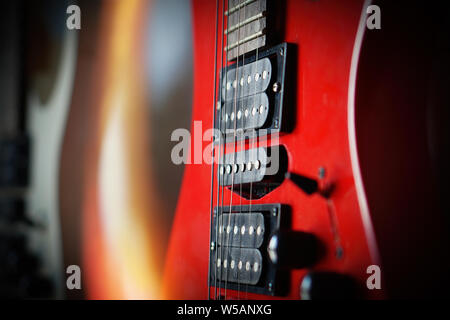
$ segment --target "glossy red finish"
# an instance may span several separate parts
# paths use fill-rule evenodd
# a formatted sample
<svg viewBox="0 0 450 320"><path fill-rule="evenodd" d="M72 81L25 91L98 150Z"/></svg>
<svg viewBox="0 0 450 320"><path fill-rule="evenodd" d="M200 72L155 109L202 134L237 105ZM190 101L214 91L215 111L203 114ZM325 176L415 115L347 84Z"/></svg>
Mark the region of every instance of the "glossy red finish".
<svg viewBox="0 0 450 320"><path fill-rule="evenodd" d="M328 201L318 195L307 196L289 181L284 181L280 187L266 196L251 203L281 203L290 205L292 209L292 227L296 230L301 230L315 234L326 245L326 254L312 269L338 272L353 276L364 286L367 278L366 268L376 262L371 257L359 206L351 164L349 146L347 109L349 78L353 48L364 1L332 1L287 0L283 20L285 26L284 41L297 45L298 53L295 128L291 133L282 135L279 142L287 148L290 171L317 178L319 168L324 166L326 174L321 183L333 183L336 187ZM207 299L210 208L210 189L211 167L206 164L192 164L186 166L183 184L173 227L165 269L163 294L165 298L186 299ZM211 127L212 119L215 19L215 0L193 0L194 53L194 82L193 121L202 121L203 131ZM299 285L307 270L296 270L291 272L291 284L289 294L283 298L300 299ZM331 216L335 217L343 254L341 258L336 257L337 244L332 231ZM267 296L234 292L227 290L227 298L272 298ZM234 194L233 204L248 204L245 200ZM230 192L225 190L225 203L229 204ZM367 289L366 297L372 298L376 295ZM210 142L204 141L204 148ZM377 298L383 294L378 291Z"/></svg>

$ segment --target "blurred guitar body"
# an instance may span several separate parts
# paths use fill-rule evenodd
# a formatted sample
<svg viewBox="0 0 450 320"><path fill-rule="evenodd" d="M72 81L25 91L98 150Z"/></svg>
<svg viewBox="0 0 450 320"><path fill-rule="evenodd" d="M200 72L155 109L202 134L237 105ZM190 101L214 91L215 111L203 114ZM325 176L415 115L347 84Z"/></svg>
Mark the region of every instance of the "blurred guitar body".
<svg viewBox="0 0 450 320"><path fill-rule="evenodd" d="M83 26L80 32L79 53L72 104L69 113L61 160L60 181L60 205L64 244L64 265L76 264L81 266L85 285L84 297L98 299L153 299L158 297L163 256L163 246L160 242L165 222L159 219L159 214L163 212L155 189L150 152L150 139L148 97L148 89L146 81L146 42L149 1L127 1L80 2L80 6L83 13ZM77 297L81 292L67 291L68 297Z"/></svg>

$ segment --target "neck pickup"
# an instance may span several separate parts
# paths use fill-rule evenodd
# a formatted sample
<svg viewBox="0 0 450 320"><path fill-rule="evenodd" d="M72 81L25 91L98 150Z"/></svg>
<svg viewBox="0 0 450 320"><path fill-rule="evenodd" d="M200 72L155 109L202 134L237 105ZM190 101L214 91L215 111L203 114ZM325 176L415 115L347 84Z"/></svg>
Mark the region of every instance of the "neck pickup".
<svg viewBox="0 0 450 320"><path fill-rule="evenodd" d="M216 142L253 139L258 136L271 135L282 132L287 132L292 129L294 117L288 111L289 101L293 99L292 95L295 91L288 89L296 83L292 81L285 81L289 76L290 70L295 70L295 63L292 68L287 68L288 58L291 47L284 43L277 46L258 52L258 56L251 54L233 64L222 69L220 77L219 100L217 104L215 127L222 133L222 139L217 139Z"/></svg>

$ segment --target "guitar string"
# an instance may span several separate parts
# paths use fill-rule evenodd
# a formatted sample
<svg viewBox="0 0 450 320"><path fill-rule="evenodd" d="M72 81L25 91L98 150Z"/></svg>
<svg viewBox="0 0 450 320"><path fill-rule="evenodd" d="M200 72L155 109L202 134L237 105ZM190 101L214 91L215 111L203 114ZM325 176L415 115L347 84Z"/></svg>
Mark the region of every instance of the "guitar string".
<svg viewBox="0 0 450 320"><path fill-rule="evenodd" d="M242 133L241 140L241 154L244 154L244 158L246 153L242 153L245 148L244 122L243 104L244 96L244 92L243 88L245 82L243 81L244 77L243 73L245 61L245 50L242 56L242 64L240 81L237 85L241 91L240 107L239 111L241 112L241 135ZM239 209L240 217L242 214L242 186L243 170L240 170L240 195L239 199L240 199ZM239 239L239 260L242 254L242 235L239 227L237 230L236 236L240 234ZM239 271L236 271L238 284L237 287L237 300L240 300L240 276ZM246 18L246 5L242 8L244 8L244 21ZM235 226L240 226L236 222L237 219L235 217ZM239 16L238 25L240 26L241 21ZM241 86L242 88L239 87L239 84L243 84ZM239 266L235 264L236 268ZM238 170L240 169L238 164ZM239 63L239 57L238 60Z"/></svg>
<svg viewBox="0 0 450 320"><path fill-rule="evenodd" d="M249 203L249 226L251 222L252 203L253 181L254 180L250 179L250 185L249 190L250 188ZM249 149L253 149L255 142L255 138L256 140L256 148L255 146L256 154L257 159L258 157L258 142L259 140L257 134L257 130L255 129L254 128L254 132L251 144L252 144L249 148ZM255 62L255 66L257 66L258 61L259 47L257 44L256 49ZM248 281L246 284L245 292L246 296L246 300L248 300ZM256 80L255 83L255 97L254 99L255 105L253 106L255 109L256 105L256 90L257 92L256 84ZM257 12L261 12L261 2L263 1L257 0L259 1L258 5L259 7ZM255 231L255 238L254 245L255 247L256 237L256 229ZM258 118L260 113L258 111ZM252 267L249 271L251 272ZM262 265L259 267L262 268ZM261 168L262 164L260 164ZM262 74L261 77L262 79Z"/></svg>
<svg viewBox="0 0 450 320"><path fill-rule="evenodd" d="M217 293L219 289L219 298L220 296L220 290L217 285L218 277L221 277L221 272L219 269L219 275L217 275L217 265L219 253L221 257L221 251L219 251L219 243L218 241L220 224L219 226L219 220L222 219L222 226L223 222L222 216L223 210L220 204L220 190L221 180L223 184L223 176L220 172L220 167L224 168L223 164L224 162L221 155L222 151L222 140L223 142L222 131L223 110L222 101L222 89L223 85L221 77L219 78L219 107L220 105L219 114L219 128L218 132L219 136L219 153L218 160L219 164L218 169L218 175L217 196L216 229L216 243L215 272L215 299L217 299ZM223 75L223 48L224 40L223 36L224 28L224 20L223 18L225 10L224 5L225 7L224 1L222 1L222 16L221 37L220 56L221 64L220 71L219 75ZM224 79L226 80L226 75ZM223 198L223 191L222 196Z"/></svg>
<svg viewBox="0 0 450 320"><path fill-rule="evenodd" d="M225 238L224 240L225 234L224 219L223 215L224 209L224 192L225 188L224 183L222 183L221 190L221 210L219 230L221 230L221 245L219 261L217 262L219 269L219 299L223 298L221 293L222 289L222 277L223 269L219 262L223 262L224 248ZM223 65L223 56L222 59L222 69L225 74L225 81L221 84L227 86L228 82L228 72L229 68L228 63L228 55L226 54L224 55L225 61L225 65ZM225 136L228 131L225 124L224 131L224 138L221 150L222 150L222 165L224 168L224 177L226 172L225 167L226 167L225 158L225 151L226 145ZM223 43L225 42L224 48L226 48L228 42L228 38L227 38L222 30ZM223 0L223 8L222 21L224 24L225 18L225 0ZM227 96L226 87L224 91L223 89L221 92L225 91L225 101ZM225 102L225 112L227 118L227 106ZM227 35L229 26L227 22ZM229 5L229 1L227 1L227 5ZM223 181L226 178L222 177ZM223 52L220 53L223 54Z"/></svg>
<svg viewBox="0 0 450 320"><path fill-rule="evenodd" d="M223 233L223 214L224 194L224 190L225 160L225 134L221 134L223 133L220 129L220 145L219 156L221 164L223 168L222 181L222 186L218 183L218 194L217 201L218 213L217 221L219 228L218 232L219 232L221 241L220 252L219 249L219 244L217 241L217 248L216 250L219 256L216 260L216 269L219 269L219 280L216 279L216 293L218 290L218 296L215 298L220 300L221 296L222 269L218 262L223 260ZM221 49L221 67L222 77L224 77L225 82L222 81L221 85L221 89L219 93L220 97L220 102L222 105L222 97L224 86L227 82L228 72L228 64L227 60L224 66L224 59L223 50L227 45L227 37L224 36L225 6L225 0L222 0L222 15L221 42L225 45ZM223 118L222 110L224 110L225 116L227 113L226 102L223 107L221 104L221 113ZM226 122L224 125L224 132L226 132ZM226 91L225 93L225 101L226 99ZM219 284L217 287L217 281ZM220 126L222 122L221 120ZM226 60L226 54L225 57Z"/></svg>
<svg viewBox="0 0 450 320"><path fill-rule="evenodd" d="M218 25L219 0L216 0L216 11L215 34L215 43L214 48L215 52L214 57L214 74L213 78L214 82L213 105L212 128L215 128L216 122L216 117L217 79L216 80L217 72L217 59ZM214 219L213 215L214 193L214 168L215 146L215 132L213 131L212 139L211 164L211 184L210 207L210 227L209 233L210 245L213 240L212 237L213 223ZM208 288L208 300L212 299L211 298L211 250L209 250L208 265L208 278L207 282Z"/></svg>
<svg viewBox="0 0 450 320"><path fill-rule="evenodd" d="M221 65L222 63L222 75L225 81L222 81L222 88L220 94L222 95L225 93L224 103L223 108L225 115L221 114L224 118L225 116L224 123L223 133L221 131L221 138L223 134L223 138L221 149L222 155L222 168L223 166L222 184L220 188L221 203L220 208L220 224L219 222L220 240L221 238L220 245L219 258L216 262L219 271L218 290L218 299L221 299L222 295L221 293L222 289L222 275L223 271L222 266L219 262L223 261L224 239L224 225L223 221L224 203L224 189L226 169L225 158L225 149L226 125L228 114L226 100L227 95L226 91L226 87L228 82L228 69L227 62L224 63L224 58L226 59L226 53L224 57L222 55ZM224 49L227 45L227 39L224 34L225 8L225 0L222 0L222 31L221 33L222 41L224 44ZM221 48L221 54L223 54L223 48Z"/></svg>
<svg viewBox="0 0 450 320"><path fill-rule="evenodd" d="M234 186L235 171L236 161L236 138L237 120L233 120L233 145L232 154L233 160L231 164L231 185L230 200L228 216L228 221L226 231L228 238L227 243L227 247L230 248L229 243L231 235L231 225L230 227L231 219L233 198ZM238 86L237 82L239 69L239 58L240 44L237 47L237 58L235 70L235 85L233 106L234 118L232 115L231 119L236 119L237 112L237 98ZM226 301L227 296L228 274L227 270L229 269L225 263L226 260L228 264L228 254L231 259L231 249L228 249L224 262L223 269L225 269L225 299ZM240 36L241 26L239 26L237 32L237 43L239 44L240 40ZM240 20L241 14L241 6L239 6L238 15L238 21ZM227 26L227 33L228 35L229 23L229 17L228 15ZM228 60L228 51L226 54ZM238 0L239 5L241 0ZM228 6L229 8L229 1Z"/></svg>

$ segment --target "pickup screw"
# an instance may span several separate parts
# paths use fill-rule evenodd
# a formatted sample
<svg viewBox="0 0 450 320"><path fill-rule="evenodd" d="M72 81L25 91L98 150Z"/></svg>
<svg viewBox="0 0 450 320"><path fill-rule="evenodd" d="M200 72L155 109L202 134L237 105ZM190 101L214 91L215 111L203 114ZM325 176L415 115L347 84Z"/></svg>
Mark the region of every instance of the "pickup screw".
<svg viewBox="0 0 450 320"><path fill-rule="evenodd" d="M212 252L213 251L215 250L215 242L213 242L215 241L211 242L211 248L210 246Z"/></svg>
<svg viewBox="0 0 450 320"><path fill-rule="evenodd" d="M280 48L279 53L282 57L284 54L284 49L282 48Z"/></svg>
<svg viewBox="0 0 450 320"><path fill-rule="evenodd" d="M279 82L275 82L277 83L274 83L272 88L273 92L278 93L281 89L281 84Z"/></svg>
<svg viewBox="0 0 450 320"><path fill-rule="evenodd" d="M272 211L274 213L272 213L275 218L277 215L277 208L273 208Z"/></svg>
<svg viewBox="0 0 450 320"><path fill-rule="evenodd" d="M273 286L272 282L269 282L268 285L268 290L271 291L272 291Z"/></svg>

